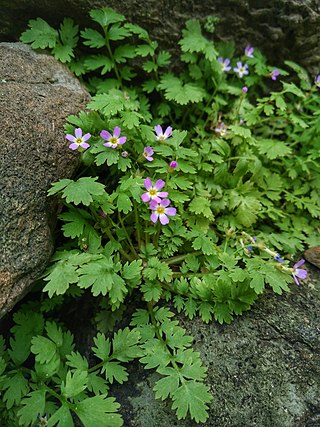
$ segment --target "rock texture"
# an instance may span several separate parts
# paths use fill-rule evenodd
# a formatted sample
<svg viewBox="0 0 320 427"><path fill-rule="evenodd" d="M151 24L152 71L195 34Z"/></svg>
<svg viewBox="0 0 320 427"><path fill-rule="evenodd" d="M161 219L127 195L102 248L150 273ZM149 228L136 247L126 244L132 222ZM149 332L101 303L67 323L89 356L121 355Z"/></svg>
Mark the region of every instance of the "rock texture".
<svg viewBox="0 0 320 427"><path fill-rule="evenodd" d="M194 347L201 352L202 358L208 369L208 382L215 400L210 404L210 417L204 425L208 427L320 427L320 285L320 271L308 265L307 268L313 279L298 287L292 283L292 292L278 296L274 294L264 295L251 311L235 319L231 325L220 325L216 323L206 325L197 319L190 321L181 319L187 330L195 338ZM131 369L129 382L110 391L121 404L126 427L195 427L200 425L188 420L178 421L170 408L170 404L155 400L152 389L159 376L151 371L144 371L138 364Z"/></svg>
<svg viewBox="0 0 320 427"><path fill-rule="evenodd" d="M320 55L318 47L320 42L320 0L209 0L205 2L201 0L150 0L146 2L142 0L129 0L125 1L111 0L32 0L1 0L0 31L0 40L16 40L25 29L30 18L42 17L54 26L58 26L65 15L73 18L81 25L87 25L91 22L88 17L88 11L93 8L98 8L104 6L112 7L122 13L133 22L139 24L149 30L152 36L159 40L162 47L175 50L184 24L187 19L196 18L203 20L210 15L217 16L220 20L217 30L217 39L235 39L241 52L246 44L250 42L261 49L275 65L279 65L285 59L292 59L309 68L312 73L318 72L320 65Z"/></svg>
<svg viewBox="0 0 320 427"><path fill-rule="evenodd" d="M12 307L26 292L28 288L39 274L44 269L53 250L52 232L56 217L56 206L46 198L46 193L51 183L61 178L69 177L73 174L78 163L77 155L70 152L66 143L63 130L64 120L69 114L73 114L84 108L88 99L88 94L66 68L49 56L35 53L27 46L17 43L0 43L0 195L0 317Z"/></svg>

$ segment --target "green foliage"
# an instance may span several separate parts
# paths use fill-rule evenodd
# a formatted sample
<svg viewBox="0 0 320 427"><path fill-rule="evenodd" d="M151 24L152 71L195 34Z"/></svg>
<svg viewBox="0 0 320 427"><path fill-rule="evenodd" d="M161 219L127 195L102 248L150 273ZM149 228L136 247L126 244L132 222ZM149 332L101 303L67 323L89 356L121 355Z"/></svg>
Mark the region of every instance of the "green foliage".
<svg viewBox="0 0 320 427"><path fill-rule="evenodd" d="M212 43L197 20L188 20L179 43L181 50L179 73L174 73L170 54L162 50L143 28L126 21L125 17L109 8L89 12L95 25L81 30L67 17L56 31L40 18L31 21L20 39L34 48L47 49L83 80L92 95L86 111L69 117L64 131L72 135L77 127L91 134L89 149L78 148L84 168L79 170L78 179L63 179L53 184L47 195L60 197L65 207L59 217L63 234L62 242L43 278L43 292L50 298L38 303L38 311L26 308L15 314L8 344L0 353L0 391L3 404L2 418L14 425L28 426L37 422L37 414L48 417L48 426L72 427L74 414L88 427L122 425L119 406L111 395L113 383L123 384L128 378L126 364L138 358L146 369L154 369L160 376L154 388L156 399L169 399L179 420L189 416L198 423L206 423L211 396L205 383L206 373L198 353L191 348L192 339L174 318L177 314L193 319L198 315L205 322L228 323L249 309L267 288L278 294L287 291L297 274L291 258L313 241L320 215L319 174L320 99L317 84L313 86L306 70L292 61L285 61L277 81L270 79L274 68L257 48L252 58L234 56L234 43ZM54 309L62 306L64 299L77 297L88 291L98 300L100 310L95 316L100 331L94 339L91 358L87 359L76 350L71 333L52 319ZM165 225L152 217L149 203L143 202L146 179L165 181L163 191L176 211ZM102 129L113 135L117 126L127 141L111 149L100 135ZM134 312L130 328L117 329L117 324L138 299L140 309ZM249 74L241 77L233 71L240 60L248 65ZM206 32L212 33L217 22L216 17L209 17L205 25ZM231 71L223 71L219 57L230 59ZM153 160L147 161L145 147L151 147ZM161 125L165 138L154 132L155 125Z"/></svg>

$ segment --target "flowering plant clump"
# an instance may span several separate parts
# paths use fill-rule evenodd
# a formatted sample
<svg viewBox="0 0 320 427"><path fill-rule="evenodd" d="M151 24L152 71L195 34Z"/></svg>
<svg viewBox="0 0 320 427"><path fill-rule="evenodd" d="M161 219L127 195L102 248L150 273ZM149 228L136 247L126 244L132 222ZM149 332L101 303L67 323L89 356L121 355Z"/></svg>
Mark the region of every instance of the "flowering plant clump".
<svg viewBox="0 0 320 427"><path fill-rule="evenodd" d="M309 77L307 71L293 61L284 61L282 68L271 66L256 46L237 46L243 56L237 58L233 44L215 44L205 35L198 20L187 21L180 40L182 72L174 75L169 52L160 49L144 29L126 21L124 16L108 8L90 11L95 27L81 30L68 17L57 32L41 19L30 21L30 27L20 38L35 48L47 48L87 84L93 94L86 111L68 117L65 129L71 148L84 164L75 180L63 179L52 185L48 196L58 196L66 205L60 216L62 234L59 247L42 279L43 296L15 313L8 347L3 343L0 390L3 403L0 410L4 425L30 426L39 423L38 414L50 425L73 426L74 416L86 427L102 425L117 427L123 424L118 404L111 395L113 382L123 383L129 378L125 364L137 358L148 369L155 369L160 376L154 387L157 399L172 399L172 407L179 419L189 416L198 423L206 423L212 398L205 380L206 369L191 345L192 339L174 318L179 313L192 319L197 315L205 322L230 323L234 317L246 312L268 288L278 295L293 288L302 293L309 273L298 255L306 245L316 245L320 210L319 178L320 168L320 76ZM88 360L76 350L72 335L53 315L63 311L65 302L89 293L97 300L96 323L98 331ZM131 319L122 330L117 323L129 308ZM93 49L90 55L81 52L81 44Z"/></svg>

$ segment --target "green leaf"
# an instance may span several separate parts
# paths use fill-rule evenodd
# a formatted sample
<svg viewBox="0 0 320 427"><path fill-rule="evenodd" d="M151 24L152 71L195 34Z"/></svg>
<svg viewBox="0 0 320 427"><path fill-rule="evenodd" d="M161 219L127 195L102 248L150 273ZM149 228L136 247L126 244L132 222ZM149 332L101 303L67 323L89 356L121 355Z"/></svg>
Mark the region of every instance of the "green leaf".
<svg viewBox="0 0 320 427"><path fill-rule="evenodd" d="M163 281L170 282L172 278L172 271L168 265L164 262L162 262L157 258L155 257L151 257L148 261L148 263L147 267L143 269L143 274L146 279L153 280L157 278L161 281Z"/></svg>
<svg viewBox="0 0 320 427"><path fill-rule="evenodd" d="M88 369L88 360L84 357L78 352L71 352L73 353L67 355L66 358L67 359L66 364L72 368L76 369L80 371L87 371Z"/></svg>
<svg viewBox="0 0 320 427"><path fill-rule="evenodd" d="M175 371L172 375L164 377L157 381L153 389L156 393L155 395L156 399L160 399L164 400L169 397L172 397L179 387L179 372Z"/></svg>
<svg viewBox="0 0 320 427"><path fill-rule="evenodd" d="M211 205L210 200L204 197L198 196L193 199L189 205L189 210L197 215L202 215L211 220L213 220L213 214L211 210Z"/></svg>
<svg viewBox="0 0 320 427"><path fill-rule="evenodd" d="M112 9L107 7L104 7L104 8L92 10L89 13L92 19L99 24L104 28L113 23L116 23L121 22L125 20L125 17Z"/></svg>
<svg viewBox="0 0 320 427"><path fill-rule="evenodd" d="M91 55L93 56L88 56L84 61L84 65L87 71L88 70L93 71L97 69L102 68L101 72L101 76L111 71L114 65L111 59L110 59L104 55Z"/></svg>
<svg viewBox="0 0 320 427"><path fill-rule="evenodd" d="M178 419L186 418L189 411L192 420L193 418L197 423L200 422L204 423L207 420L208 416L207 410L208 408L207 404L212 400L212 396L208 393L208 386L196 381L185 381L173 394L173 402L172 409L175 409Z"/></svg>
<svg viewBox="0 0 320 427"><path fill-rule="evenodd" d="M94 353L97 357L103 361L107 360L109 356L111 347L109 339L106 339L105 335L101 333L98 333L96 337L93 338L94 344L95 342L96 347L92 347L92 349Z"/></svg>
<svg viewBox="0 0 320 427"><path fill-rule="evenodd" d="M110 427L120 427L123 425L123 421L120 415L116 413L120 406L113 397L107 397L103 394L93 397L87 398L79 402L75 407L75 411L78 416L85 427L95 427L99 426Z"/></svg>
<svg viewBox="0 0 320 427"><path fill-rule="evenodd" d="M114 334L114 337L112 342L113 350L112 357L118 360L123 362L127 362L133 360L133 359L141 356L141 352L139 344L140 344L140 335L139 331L135 329L131 330L127 327L125 329L121 330Z"/></svg>
<svg viewBox="0 0 320 427"><path fill-rule="evenodd" d="M282 93L291 93L295 95L300 98L304 98L305 96L305 94L293 83L288 83L282 82L283 86L283 89Z"/></svg>
<svg viewBox="0 0 320 427"><path fill-rule="evenodd" d="M35 422L38 414L45 414L45 407L46 399L45 401L46 389L40 389L35 391L30 392L21 402L23 406L19 409L18 413L19 421L19 425L29 425Z"/></svg>
<svg viewBox="0 0 320 427"><path fill-rule="evenodd" d="M260 139L258 143L258 149L260 154L265 155L268 159L273 160L276 158L281 157L286 157L290 155L292 151L292 149L286 145L284 141L278 140L264 139Z"/></svg>
<svg viewBox="0 0 320 427"><path fill-rule="evenodd" d="M122 40L125 38L129 37L131 34L131 32L129 28L127 27L121 26L118 23L111 26L108 31L108 36L109 40L117 41L118 40Z"/></svg>
<svg viewBox="0 0 320 427"><path fill-rule="evenodd" d="M55 426L60 427L74 427L74 423L68 406L67 404L63 403L61 407L49 417L47 427L51 427Z"/></svg>
<svg viewBox="0 0 320 427"><path fill-rule="evenodd" d="M89 372L76 370L73 374L69 371L67 373L66 377L66 381L61 383L61 391L62 395L66 397L68 399L76 396L86 389L87 385L88 377L88 373Z"/></svg>
<svg viewBox="0 0 320 427"><path fill-rule="evenodd" d="M135 51L135 47L129 44L123 44L125 45L120 45L120 46L116 48L113 55L115 62L120 63L125 63L127 58L133 58L136 56Z"/></svg>
<svg viewBox="0 0 320 427"><path fill-rule="evenodd" d="M87 107L93 110L100 111L107 116L111 116L116 114L123 110L124 110L126 104L126 100L125 100L122 92L116 89L111 89L106 93L100 94L93 96L91 102L88 103Z"/></svg>
<svg viewBox="0 0 320 427"><path fill-rule="evenodd" d="M31 343L32 343L31 350L34 355L35 353L35 360L42 364L49 363L55 356L57 352L57 348L56 344L49 339L45 337L41 336L35 336L34 338L33 336Z"/></svg>
<svg viewBox="0 0 320 427"><path fill-rule="evenodd" d="M128 380L128 374L126 368L122 366L119 362L111 361L109 361L105 363L104 362L101 372L105 374L105 376L109 383L112 384L114 380L118 382L120 384L122 384Z"/></svg>
<svg viewBox="0 0 320 427"><path fill-rule="evenodd" d="M6 390L2 397L2 398L6 405L6 408L9 409L16 405L20 405L21 398L27 394L29 390L28 380L25 378L21 372L17 372L11 376L7 376L3 381L1 386L2 390Z"/></svg>
<svg viewBox="0 0 320 427"><path fill-rule="evenodd" d="M78 282L78 274L75 266L68 263L68 261L62 261L55 264L51 272L48 276L43 279L48 282L42 291L47 292L50 299L54 294L61 295L65 293L69 289L70 284Z"/></svg>
<svg viewBox="0 0 320 427"><path fill-rule="evenodd" d="M201 28L199 21L195 20L188 20L186 23L186 29L183 30L183 38L178 42L181 46L181 50L184 52L201 52L205 54L206 58L210 61L216 58L217 54L216 50L214 48L213 44L211 43L202 35Z"/></svg>
<svg viewBox="0 0 320 427"><path fill-rule="evenodd" d="M79 29L78 25L74 25L74 21L69 18L64 18L64 20L60 27L59 31L61 43L59 41L53 49L53 53L56 59L57 59L64 63L70 62L74 55L74 48L76 47L78 40L78 29Z"/></svg>
<svg viewBox="0 0 320 427"><path fill-rule="evenodd" d="M117 203L117 205L116 205L120 212L122 212L125 214L129 213L131 211L132 207L132 203L129 196L125 193L122 192L118 194Z"/></svg>
<svg viewBox="0 0 320 427"><path fill-rule="evenodd" d="M215 253L216 252L216 248L214 243L211 237L205 236L204 234L200 234L199 236L195 238L192 242L192 247L196 250L197 250L201 249L204 255L211 255Z"/></svg>
<svg viewBox="0 0 320 427"><path fill-rule="evenodd" d="M23 43L29 43L34 50L38 48L42 49L49 48L54 48L57 42L58 38L58 32L47 23L47 22L40 18L35 19L37 20L30 20L28 24L30 28L21 34L20 39Z"/></svg>
<svg viewBox="0 0 320 427"><path fill-rule="evenodd" d="M162 292L162 288L160 283L155 281L151 282L147 281L141 287L145 301L150 302L148 301L153 301L157 302L161 298Z"/></svg>
<svg viewBox="0 0 320 427"><path fill-rule="evenodd" d="M189 103L196 103L202 101L206 94L205 90L201 87L193 83L189 83L183 84L180 79L171 74L167 73L161 79L159 86L159 88L165 91L165 98L171 101L175 101L181 105L185 105Z"/></svg>
<svg viewBox="0 0 320 427"><path fill-rule="evenodd" d="M62 198L65 198L67 203L73 203L77 205L81 203L88 206L92 203L94 195L100 195L104 194L105 190L104 191L105 186L102 184L96 182L98 177L93 178L91 177L83 177L76 181L68 179L63 179L52 185L52 188L48 190L48 195L51 196L60 192L62 192Z"/></svg>

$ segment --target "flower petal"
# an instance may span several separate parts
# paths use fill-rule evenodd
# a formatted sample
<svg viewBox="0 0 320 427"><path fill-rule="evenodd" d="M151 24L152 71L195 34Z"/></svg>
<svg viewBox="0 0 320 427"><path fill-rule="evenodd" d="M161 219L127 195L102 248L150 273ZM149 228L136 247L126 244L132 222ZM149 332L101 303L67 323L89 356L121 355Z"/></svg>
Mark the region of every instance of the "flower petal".
<svg viewBox="0 0 320 427"><path fill-rule="evenodd" d="M301 279L305 279L307 277L308 273L306 270L302 269L297 269L294 274L296 274L294 275Z"/></svg>
<svg viewBox="0 0 320 427"><path fill-rule="evenodd" d="M108 140L112 138L112 135L110 134L111 133L105 130L102 130L100 133L100 135L103 139Z"/></svg>
<svg viewBox="0 0 320 427"><path fill-rule="evenodd" d="M82 136L82 130L81 128L77 128L76 130L75 128L75 134L76 138L81 138Z"/></svg>
<svg viewBox="0 0 320 427"><path fill-rule="evenodd" d="M141 198L143 202L148 202L150 199L150 197L148 193L145 193L141 195Z"/></svg>
<svg viewBox="0 0 320 427"><path fill-rule="evenodd" d="M152 199L149 206L150 208L150 209L154 210L158 207L159 203L159 201L155 199Z"/></svg>
<svg viewBox="0 0 320 427"><path fill-rule="evenodd" d="M300 260L293 266L294 270L295 270L301 266L301 265L305 263L305 261L306 260L302 259Z"/></svg>
<svg viewBox="0 0 320 427"><path fill-rule="evenodd" d="M127 138L128 137L122 136L124 137L120 137L118 140L118 145L121 145L125 143Z"/></svg>
<svg viewBox="0 0 320 427"><path fill-rule="evenodd" d="M150 190L152 187L152 182L150 178L146 178L144 181L144 185L147 190Z"/></svg>
<svg viewBox="0 0 320 427"><path fill-rule="evenodd" d="M165 213L170 216L175 216L176 214L176 208L170 207L166 209Z"/></svg>
<svg viewBox="0 0 320 427"><path fill-rule="evenodd" d="M113 145L109 142L107 142L103 144L104 146L109 147L111 148L112 146Z"/></svg>
<svg viewBox="0 0 320 427"><path fill-rule="evenodd" d="M91 138L91 134L89 133L86 134L82 137L83 141L86 141Z"/></svg>
<svg viewBox="0 0 320 427"><path fill-rule="evenodd" d="M169 128L168 126L164 134L165 138L167 138L171 136L172 134L172 127L169 126Z"/></svg>
<svg viewBox="0 0 320 427"><path fill-rule="evenodd" d="M150 218L153 223L157 223L156 222L158 218L158 216L157 212L153 211L150 217Z"/></svg>
<svg viewBox="0 0 320 427"><path fill-rule="evenodd" d="M162 128L161 125L157 125L155 126L154 127L155 131L158 136L163 134Z"/></svg>
<svg viewBox="0 0 320 427"><path fill-rule="evenodd" d="M75 143L70 144L69 147L71 150L75 150L78 149L79 145L78 144L74 142Z"/></svg>
<svg viewBox="0 0 320 427"><path fill-rule="evenodd" d="M157 195L158 197L165 198L168 196L168 192L158 192Z"/></svg>
<svg viewBox="0 0 320 427"><path fill-rule="evenodd" d="M295 275L296 274L292 274L293 277L297 285L301 285L300 284Z"/></svg>
<svg viewBox="0 0 320 427"><path fill-rule="evenodd" d="M162 199L160 203L162 207L166 207L169 206L170 202L170 200L168 199Z"/></svg>
<svg viewBox="0 0 320 427"><path fill-rule="evenodd" d="M76 140L75 136L74 136L70 134L66 134L66 136L65 136L67 140L71 142L75 142Z"/></svg>
<svg viewBox="0 0 320 427"><path fill-rule="evenodd" d="M160 214L159 217L159 219L162 225L165 225L169 223L169 218L164 214Z"/></svg>
<svg viewBox="0 0 320 427"><path fill-rule="evenodd" d="M156 181L154 187L156 190L160 190L161 189L165 186L165 182L161 179L160 179Z"/></svg>
<svg viewBox="0 0 320 427"><path fill-rule="evenodd" d="M84 148L85 149L89 148L90 146L88 143L84 142L83 141L80 145L80 147Z"/></svg>
<svg viewBox="0 0 320 427"><path fill-rule="evenodd" d="M119 138L121 131L121 127L120 129L117 125L114 129L113 134L113 136L117 137L118 138Z"/></svg>

